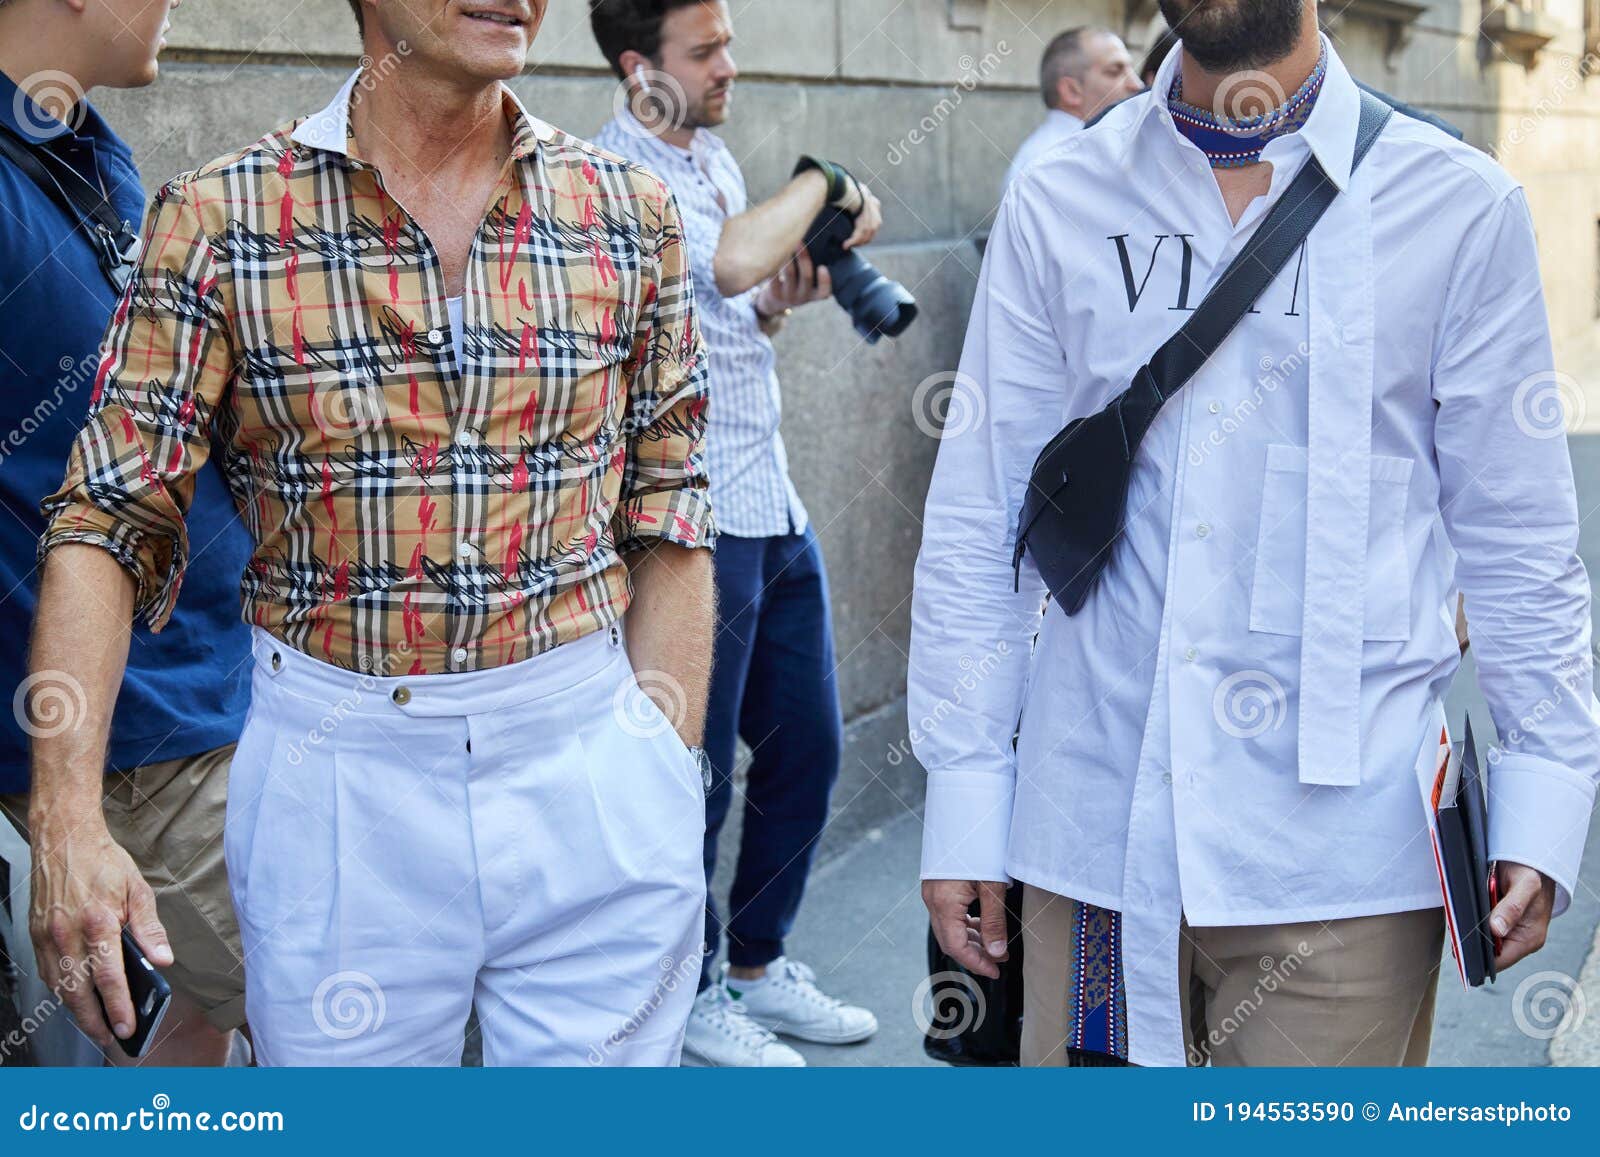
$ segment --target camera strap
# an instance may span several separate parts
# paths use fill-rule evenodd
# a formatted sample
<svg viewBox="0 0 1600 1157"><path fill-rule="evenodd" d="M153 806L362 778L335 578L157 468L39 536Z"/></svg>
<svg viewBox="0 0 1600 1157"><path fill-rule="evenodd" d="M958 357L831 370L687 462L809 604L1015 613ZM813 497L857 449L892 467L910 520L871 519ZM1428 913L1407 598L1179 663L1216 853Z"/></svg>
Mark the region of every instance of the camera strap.
<svg viewBox="0 0 1600 1157"><path fill-rule="evenodd" d="M127 284L137 263L139 240L137 232L111 206L107 193L91 184L72 167L22 139L6 126L0 125L0 154L17 166L33 183L59 206L90 241L103 273L119 295Z"/></svg>

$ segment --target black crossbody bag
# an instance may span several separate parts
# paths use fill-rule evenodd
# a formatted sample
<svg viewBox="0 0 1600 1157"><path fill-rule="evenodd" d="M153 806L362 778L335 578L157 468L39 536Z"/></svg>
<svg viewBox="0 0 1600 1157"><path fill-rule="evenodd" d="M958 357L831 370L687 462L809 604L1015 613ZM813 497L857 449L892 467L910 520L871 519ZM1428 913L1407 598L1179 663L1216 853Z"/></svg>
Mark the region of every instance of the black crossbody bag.
<svg viewBox="0 0 1600 1157"><path fill-rule="evenodd" d="M1309 159L1186 323L1136 372L1131 386L1096 414L1073 420L1043 448L1033 467L1023 500L1013 561L1018 585L1024 552L1030 555L1054 599L1069 616L1079 611L1096 584L1123 529L1127 490L1133 461L1145 434L1161 408L1210 358L1296 251L1339 192L1314 156ZM1363 90L1351 173L1360 165L1392 113L1390 105Z"/></svg>
<svg viewBox="0 0 1600 1157"><path fill-rule="evenodd" d="M29 179L52 199L85 234L93 246L102 271L119 295L125 287L137 263L139 237L133 227L118 215L103 192L96 189L69 167L44 155L4 127L0 127L0 155L14 163Z"/></svg>

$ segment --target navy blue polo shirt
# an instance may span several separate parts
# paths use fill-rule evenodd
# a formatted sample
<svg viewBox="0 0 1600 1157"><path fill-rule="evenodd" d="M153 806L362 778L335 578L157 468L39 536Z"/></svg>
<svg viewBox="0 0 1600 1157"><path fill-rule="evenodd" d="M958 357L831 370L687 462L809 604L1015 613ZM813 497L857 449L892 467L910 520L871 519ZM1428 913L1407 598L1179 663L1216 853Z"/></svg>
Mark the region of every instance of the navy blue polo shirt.
<svg viewBox="0 0 1600 1157"><path fill-rule="evenodd" d="M72 441L82 425L93 390L100 342L117 299L89 241L57 203L11 162L0 156L0 551L0 793L23 791L28 785L28 741L18 721L17 691L26 672L27 645L37 602L36 546L44 528L39 502L62 484ZM159 635L136 625L112 728L108 771L196 754L237 740L248 703L249 636L240 614L240 581L252 547L219 471L209 464L198 476L188 526L192 552L174 615ZM86 101L75 129L51 119L0 71L0 124L41 145L108 190L117 213L136 226L142 214L143 196L131 152Z"/></svg>

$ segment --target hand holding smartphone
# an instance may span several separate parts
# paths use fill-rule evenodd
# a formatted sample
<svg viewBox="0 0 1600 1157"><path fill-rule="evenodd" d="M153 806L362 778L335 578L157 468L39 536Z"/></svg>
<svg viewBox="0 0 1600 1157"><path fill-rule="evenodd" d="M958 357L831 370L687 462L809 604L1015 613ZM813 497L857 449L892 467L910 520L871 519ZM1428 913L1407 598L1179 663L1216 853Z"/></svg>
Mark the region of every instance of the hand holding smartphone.
<svg viewBox="0 0 1600 1157"><path fill-rule="evenodd" d="M135 1012L134 1030L128 1038L117 1040L120 1047L129 1058L140 1059L147 1054L171 1002L172 992L170 985L157 969L149 962L128 928L121 929L122 954L130 999ZM108 1025L112 1022L97 988L96 997Z"/></svg>

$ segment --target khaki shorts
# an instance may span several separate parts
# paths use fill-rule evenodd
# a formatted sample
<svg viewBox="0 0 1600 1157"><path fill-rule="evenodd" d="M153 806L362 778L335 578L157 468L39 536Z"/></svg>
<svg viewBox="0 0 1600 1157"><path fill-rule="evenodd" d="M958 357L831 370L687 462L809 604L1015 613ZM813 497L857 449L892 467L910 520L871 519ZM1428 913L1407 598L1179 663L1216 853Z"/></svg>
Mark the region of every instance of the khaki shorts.
<svg viewBox="0 0 1600 1157"><path fill-rule="evenodd" d="M1444 931L1442 908L1400 913L1290 924L1231 927L1180 927L1178 974L1189 1064L1225 1066L1419 1066L1427 1064ZM1083 905L1026 884L1022 903L1024 994L1022 1065L1084 1064L1067 1043L1075 1037L1076 993L1092 993L1098 1003L1116 1002L1110 1019L1126 1026L1125 996L1102 962L1077 957L1075 932Z"/></svg>
<svg viewBox="0 0 1600 1157"><path fill-rule="evenodd" d="M223 851L228 775L234 744L203 753L147 765L130 772L109 774L105 781L104 814L110 834L129 854L154 892L159 913L177 961L162 971L176 991L195 1003L219 1032L235 1029L245 1024L244 977L238 929L227 882ZM0 795L0 808L26 836L27 795Z"/></svg>

